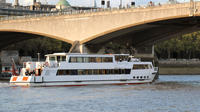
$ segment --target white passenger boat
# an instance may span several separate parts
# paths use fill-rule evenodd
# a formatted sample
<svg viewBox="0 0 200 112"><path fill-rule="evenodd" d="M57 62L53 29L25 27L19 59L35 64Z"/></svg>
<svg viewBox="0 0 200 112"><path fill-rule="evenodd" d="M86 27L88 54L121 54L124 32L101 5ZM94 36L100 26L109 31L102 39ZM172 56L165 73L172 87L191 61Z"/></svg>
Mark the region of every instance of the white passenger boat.
<svg viewBox="0 0 200 112"><path fill-rule="evenodd" d="M46 55L46 62L26 62L19 75L13 75L10 80L10 85L33 86L79 86L88 85L111 84L139 84L148 83L152 82L157 72L156 67L153 67L152 62L141 62L139 59L133 58L126 54L109 54L105 55L79 54L57 53L53 53L55 54L50 54Z"/></svg>

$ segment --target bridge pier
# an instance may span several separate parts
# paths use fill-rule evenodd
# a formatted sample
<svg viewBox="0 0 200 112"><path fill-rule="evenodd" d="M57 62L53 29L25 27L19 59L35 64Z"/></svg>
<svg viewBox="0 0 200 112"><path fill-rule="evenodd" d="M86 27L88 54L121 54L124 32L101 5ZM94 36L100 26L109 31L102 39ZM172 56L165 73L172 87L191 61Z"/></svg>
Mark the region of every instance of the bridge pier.
<svg viewBox="0 0 200 112"><path fill-rule="evenodd" d="M119 53L112 50L110 51L112 52L106 52L106 47L103 46L105 45L92 45L82 44L78 41L75 41L72 45L71 49L70 49L69 53L89 53L87 54L95 53L99 54L110 53ZM154 58L154 45L143 45L145 46L135 47L134 50L134 54L130 53L125 51L127 49L123 50L124 52L119 52L122 53L128 53L135 56L135 57L139 58L143 58L146 59L144 58L150 59Z"/></svg>
<svg viewBox="0 0 200 112"><path fill-rule="evenodd" d="M69 51L69 53L89 53L87 54L93 53L97 53L93 51L92 51L88 48L89 47L85 45L87 44L80 44L80 42L79 41L75 41L72 45L72 46Z"/></svg>
<svg viewBox="0 0 200 112"><path fill-rule="evenodd" d="M106 51L106 47L105 49L104 45L92 45L82 44L78 41L75 41L72 45L71 49L70 49L69 53L89 53L87 54L93 53L102 54L107 53ZM142 58L153 58L154 56L154 45L143 45L145 46L135 47L134 50L134 54L130 53L128 54L131 54L135 56L135 57ZM116 52L112 50L113 51L108 53L116 53ZM123 53L129 53L127 52L120 52Z"/></svg>
<svg viewBox="0 0 200 112"><path fill-rule="evenodd" d="M145 45L143 46L138 47L134 48L136 49L136 51L134 55L135 57L142 58L153 58L154 56L154 45Z"/></svg>

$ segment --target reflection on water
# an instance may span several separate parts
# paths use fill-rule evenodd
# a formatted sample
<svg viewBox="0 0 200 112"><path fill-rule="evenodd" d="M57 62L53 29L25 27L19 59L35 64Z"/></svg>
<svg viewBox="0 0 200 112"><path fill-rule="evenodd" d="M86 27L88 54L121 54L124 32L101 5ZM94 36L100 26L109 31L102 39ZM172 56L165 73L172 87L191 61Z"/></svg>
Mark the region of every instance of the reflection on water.
<svg viewBox="0 0 200 112"><path fill-rule="evenodd" d="M103 85L97 86L71 87L48 87L34 88L10 87L8 83L4 82L0 82L0 112L9 112L13 111L24 112L41 112L45 111L52 112L57 111L61 112L72 111L100 112L200 112L200 75L195 75L189 76L185 75L179 76L174 76L166 75L164 76L160 76L159 80L151 84L137 85L107 86Z"/></svg>

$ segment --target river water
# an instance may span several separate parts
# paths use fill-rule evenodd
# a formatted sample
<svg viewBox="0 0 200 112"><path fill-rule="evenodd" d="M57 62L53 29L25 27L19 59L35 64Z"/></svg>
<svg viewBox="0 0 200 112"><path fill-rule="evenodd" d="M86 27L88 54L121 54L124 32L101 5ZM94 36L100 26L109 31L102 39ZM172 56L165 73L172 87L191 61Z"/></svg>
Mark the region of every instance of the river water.
<svg viewBox="0 0 200 112"><path fill-rule="evenodd" d="M0 112L56 112L119 112L200 112L200 75L177 75L173 76L169 75L160 76L160 79L152 84L134 85L107 85L93 86L71 87L32 87L28 88L20 87L11 88L7 82L0 82Z"/></svg>

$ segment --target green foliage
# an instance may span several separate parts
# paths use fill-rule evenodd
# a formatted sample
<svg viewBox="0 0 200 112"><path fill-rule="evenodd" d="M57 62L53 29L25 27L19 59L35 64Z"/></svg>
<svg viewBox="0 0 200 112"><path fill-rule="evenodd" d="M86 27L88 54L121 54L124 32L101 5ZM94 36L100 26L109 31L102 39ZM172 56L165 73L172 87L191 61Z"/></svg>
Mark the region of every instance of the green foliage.
<svg viewBox="0 0 200 112"><path fill-rule="evenodd" d="M163 59L170 58L189 58L187 59L196 58L200 58L200 32L196 32L188 34L179 37L173 38L169 40L159 43L155 45L155 51L159 59L160 58L165 58Z"/></svg>
<svg viewBox="0 0 200 112"><path fill-rule="evenodd" d="M71 45L65 42L59 40L48 38L33 38L35 39L25 40L25 41L14 44L4 49L5 50L18 50L21 57L22 56L31 56L36 58L37 57L37 53L40 53L43 59L45 54L46 54L58 52L68 52L71 46Z"/></svg>

